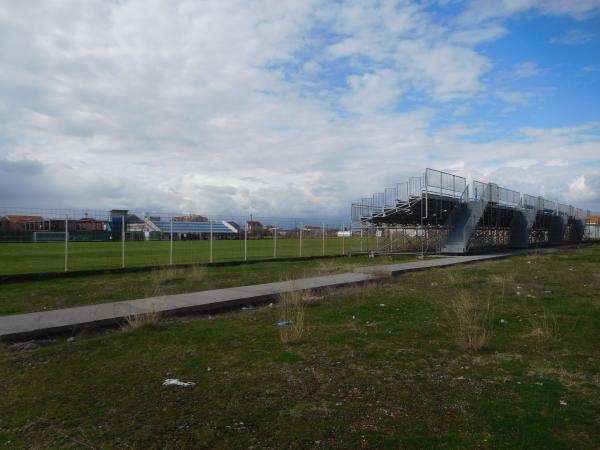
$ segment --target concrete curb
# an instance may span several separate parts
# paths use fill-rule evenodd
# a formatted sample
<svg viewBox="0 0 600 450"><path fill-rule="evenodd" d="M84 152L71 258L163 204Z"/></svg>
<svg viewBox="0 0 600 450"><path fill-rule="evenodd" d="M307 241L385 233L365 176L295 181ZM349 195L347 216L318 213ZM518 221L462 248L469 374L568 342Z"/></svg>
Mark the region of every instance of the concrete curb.
<svg viewBox="0 0 600 450"><path fill-rule="evenodd" d="M0 339L7 340L22 339L60 333L72 333L83 328L110 325L117 325L124 322L128 317L146 313L159 312L163 315L180 315L218 310L236 306L264 302L275 298L280 294L296 290L320 290L364 283L407 272L503 258L527 253L527 250L494 254L476 255L424 260L404 263L354 268L353 272L294 280L196 292L116 302L16 315L0 316Z"/></svg>

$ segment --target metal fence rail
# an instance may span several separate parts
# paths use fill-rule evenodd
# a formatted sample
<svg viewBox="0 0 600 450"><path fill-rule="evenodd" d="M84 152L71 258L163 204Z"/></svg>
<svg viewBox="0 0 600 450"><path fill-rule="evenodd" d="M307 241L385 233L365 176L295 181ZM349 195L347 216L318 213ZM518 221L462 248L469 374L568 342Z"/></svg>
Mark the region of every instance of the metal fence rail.
<svg viewBox="0 0 600 450"><path fill-rule="evenodd" d="M347 254L350 224L320 218L293 218L234 216L216 216L186 213L129 211L125 210L102 211L89 209L41 209L0 207L0 275L181 264L187 264L332 255Z"/></svg>

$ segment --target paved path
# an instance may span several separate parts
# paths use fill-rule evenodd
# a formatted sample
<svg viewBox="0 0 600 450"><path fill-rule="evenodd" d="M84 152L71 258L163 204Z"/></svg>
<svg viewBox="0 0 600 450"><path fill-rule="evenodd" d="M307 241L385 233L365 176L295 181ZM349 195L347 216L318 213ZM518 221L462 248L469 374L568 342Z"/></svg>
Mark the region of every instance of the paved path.
<svg viewBox="0 0 600 450"><path fill-rule="evenodd" d="M165 314L183 314L195 312L204 312L232 306L248 304L269 299L285 292L303 289L320 289L329 287L333 288L351 284L361 283L404 272L505 257L519 252L468 256L460 256L436 259L430 259L398 264L379 265L355 268L353 272L281 282L270 283L181 294L91 305L71 308L0 317L0 339L19 339L58 332L70 332L84 327L121 323L129 316L155 311Z"/></svg>

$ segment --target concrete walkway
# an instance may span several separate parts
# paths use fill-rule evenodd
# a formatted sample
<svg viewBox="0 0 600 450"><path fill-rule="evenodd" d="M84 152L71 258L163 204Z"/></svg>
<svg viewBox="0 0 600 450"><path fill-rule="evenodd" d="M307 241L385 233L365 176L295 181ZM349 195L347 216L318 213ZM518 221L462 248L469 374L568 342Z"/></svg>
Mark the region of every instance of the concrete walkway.
<svg viewBox="0 0 600 450"><path fill-rule="evenodd" d="M482 255L453 257L423 260L398 264L379 265L355 268L353 272L287 281L172 295L125 301L106 303L63 309L0 317L0 339L20 339L59 332L71 332L89 326L107 325L121 323L129 316L151 312L159 312L165 315L172 315L203 312L268 300L282 293L302 289L316 290L326 288L334 288L352 284L361 283L405 272L499 258L513 255L522 252L511 252Z"/></svg>

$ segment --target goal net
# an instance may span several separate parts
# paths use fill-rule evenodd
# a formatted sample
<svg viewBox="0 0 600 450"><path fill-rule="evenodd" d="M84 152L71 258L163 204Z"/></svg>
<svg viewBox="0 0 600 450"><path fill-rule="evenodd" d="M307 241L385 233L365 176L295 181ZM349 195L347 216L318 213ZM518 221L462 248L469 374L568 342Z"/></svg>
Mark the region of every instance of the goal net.
<svg viewBox="0 0 600 450"><path fill-rule="evenodd" d="M37 231L33 233L33 242L42 242L65 241L66 236L66 232L59 232L41 231Z"/></svg>

